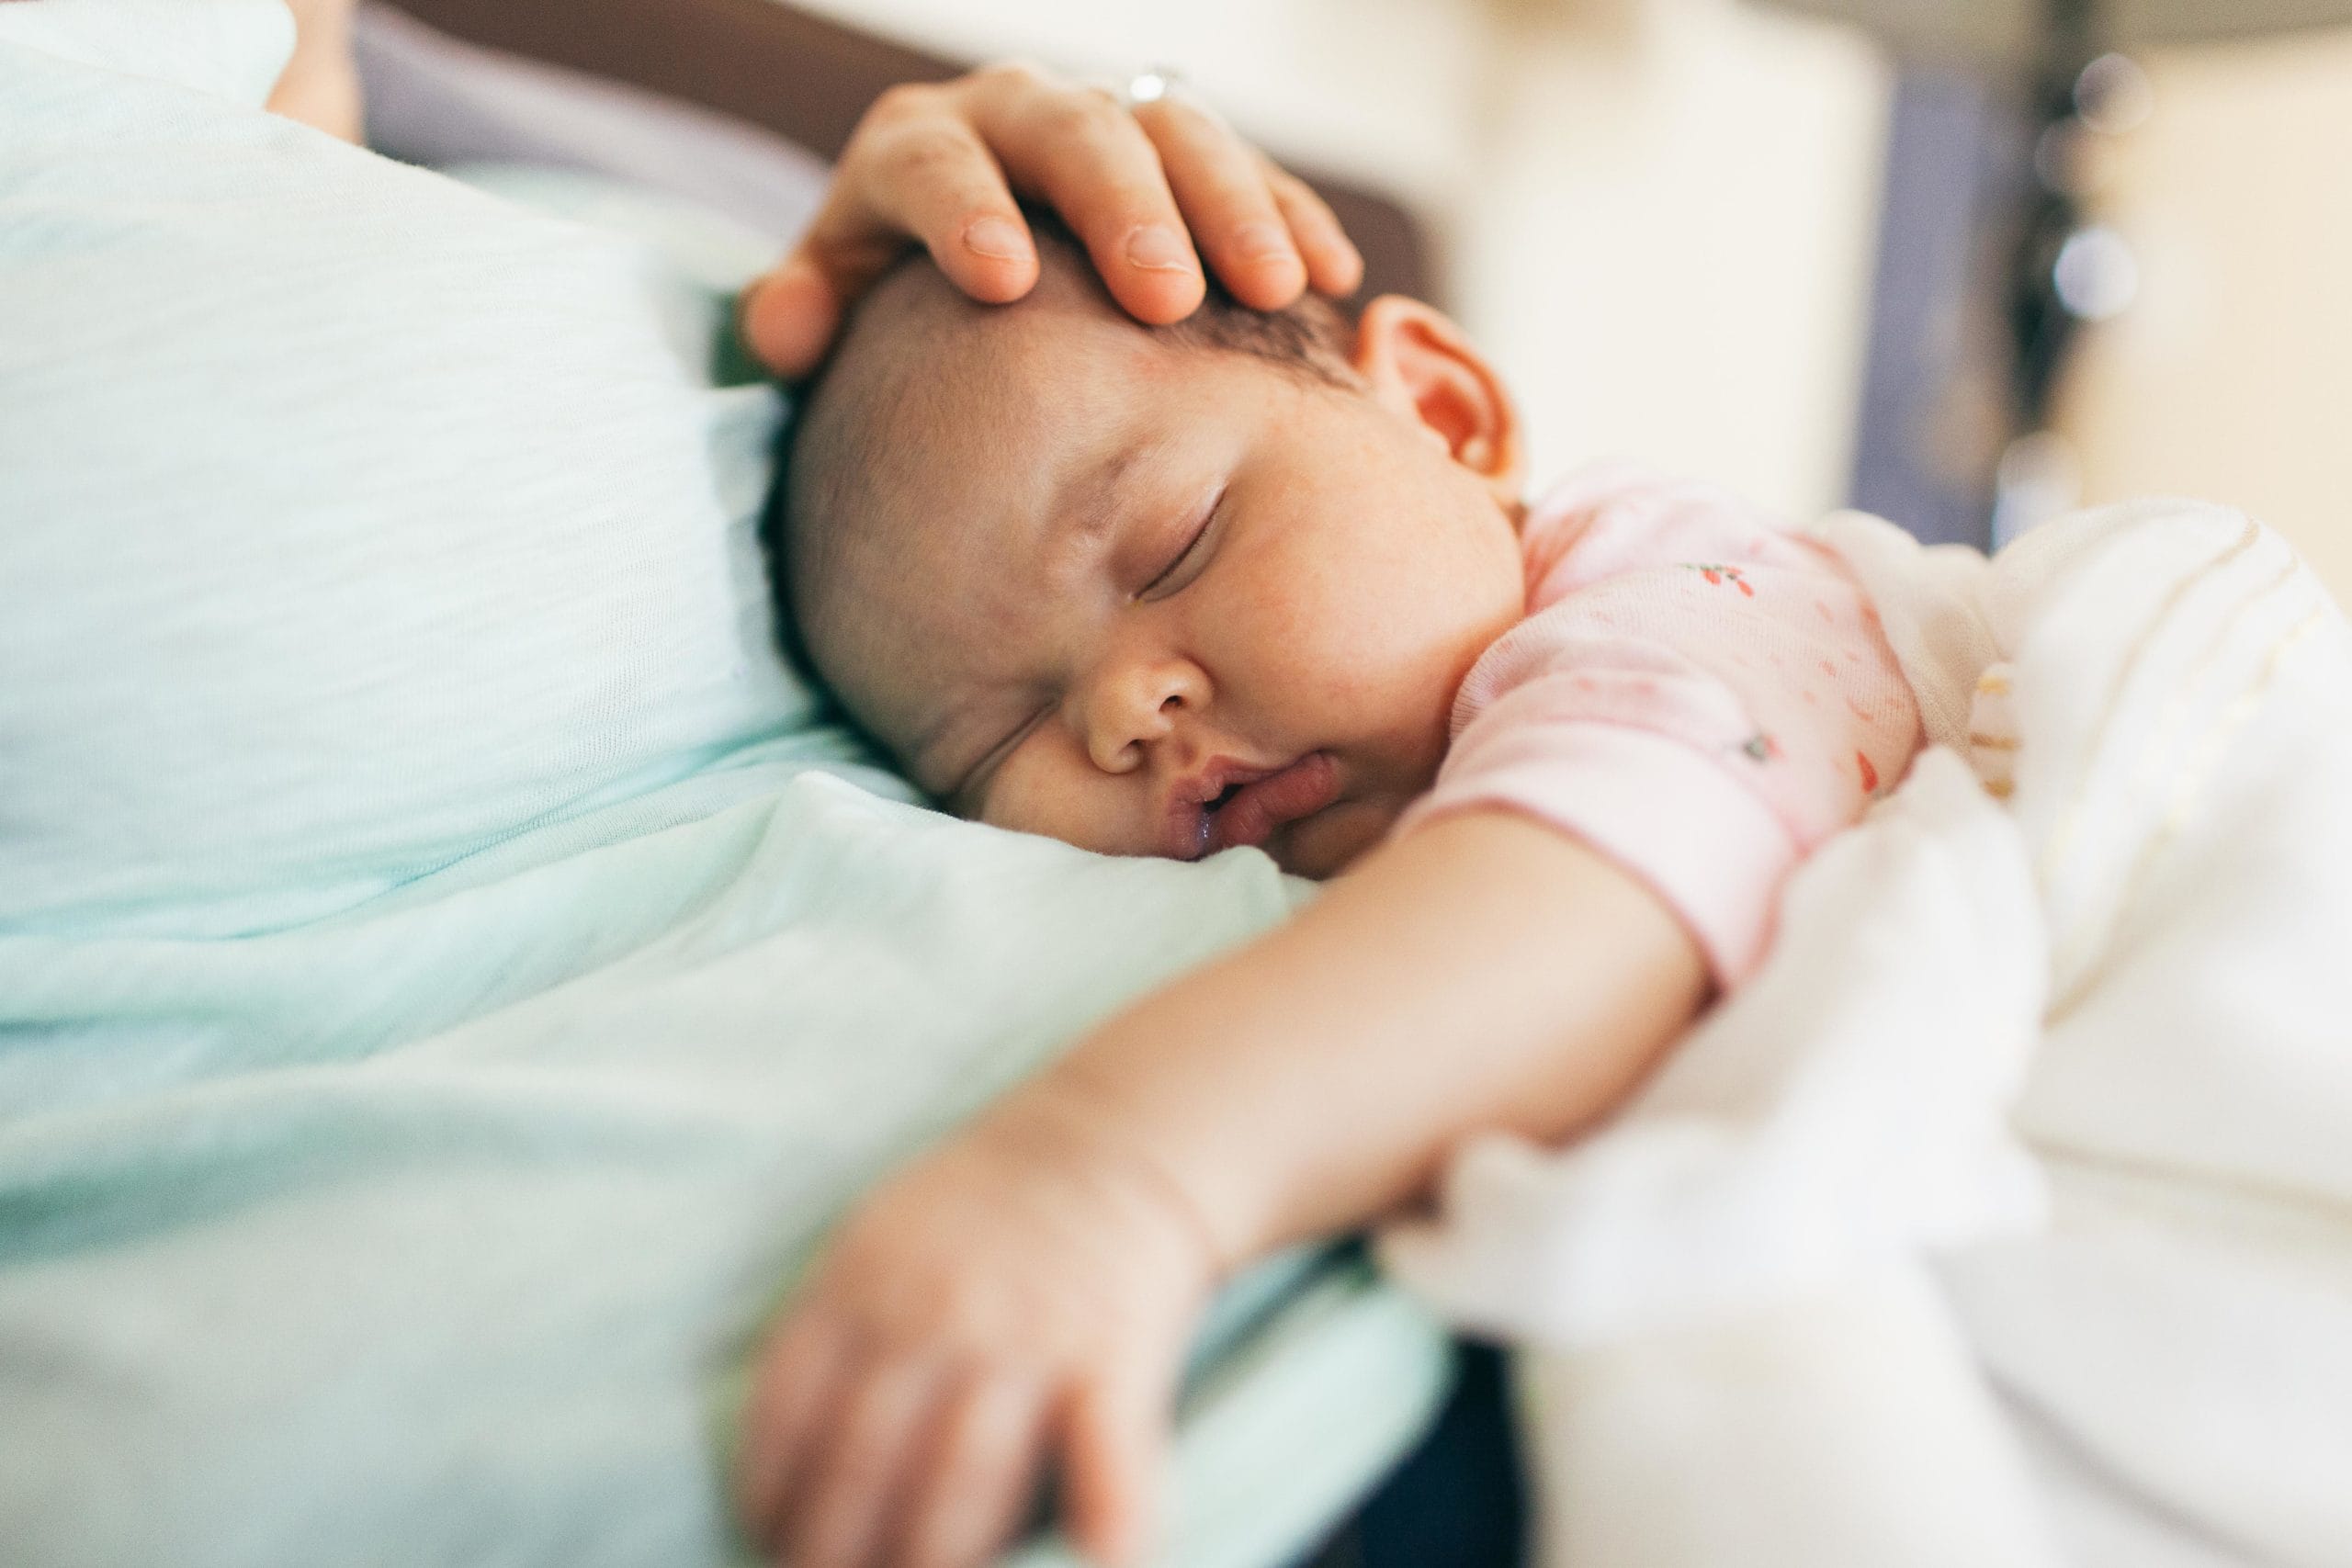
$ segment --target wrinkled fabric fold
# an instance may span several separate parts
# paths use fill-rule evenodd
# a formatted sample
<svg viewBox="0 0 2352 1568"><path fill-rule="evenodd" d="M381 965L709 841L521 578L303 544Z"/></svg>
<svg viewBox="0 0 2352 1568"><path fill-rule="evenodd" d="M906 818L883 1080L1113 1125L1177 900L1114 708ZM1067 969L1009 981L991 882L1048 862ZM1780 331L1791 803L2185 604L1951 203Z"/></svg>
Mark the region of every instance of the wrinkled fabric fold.
<svg viewBox="0 0 2352 1568"><path fill-rule="evenodd" d="M2352 633L2286 543L2228 509L2155 500L2053 523L1994 559L1916 547L1886 524L1848 513L1816 527L1877 606L1933 742L1901 788L1792 876L1766 962L1603 1129L1565 1150L1485 1139L1457 1156L1434 1217L1385 1234L1383 1259L1452 1319L1517 1344L1546 1565L2077 1563L2352 1561L2352 1026L2338 1002L2352 908Z"/></svg>

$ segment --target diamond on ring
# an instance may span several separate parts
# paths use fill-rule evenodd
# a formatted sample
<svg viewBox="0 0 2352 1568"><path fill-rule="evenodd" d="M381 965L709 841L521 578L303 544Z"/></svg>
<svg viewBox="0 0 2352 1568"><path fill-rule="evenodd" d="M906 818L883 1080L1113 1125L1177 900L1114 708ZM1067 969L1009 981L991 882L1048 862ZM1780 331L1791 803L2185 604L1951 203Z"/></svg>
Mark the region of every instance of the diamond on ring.
<svg viewBox="0 0 2352 1568"><path fill-rule="evenodd" d="M1131 110L1142 105L1158 101L1169 96L1182 85L1182 77L1175 71L1163 67L1154 67L1139 73L1131 78L1120 95L1121 102Z"/></svg>

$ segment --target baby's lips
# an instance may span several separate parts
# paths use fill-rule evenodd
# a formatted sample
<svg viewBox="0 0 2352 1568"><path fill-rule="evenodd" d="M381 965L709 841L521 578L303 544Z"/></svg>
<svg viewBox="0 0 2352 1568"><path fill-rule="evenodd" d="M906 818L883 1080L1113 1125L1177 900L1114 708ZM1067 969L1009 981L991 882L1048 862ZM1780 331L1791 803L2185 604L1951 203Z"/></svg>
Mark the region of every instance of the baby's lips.
<svg viewBox="0 0 2352 1568"><path fill-rule="evenodd" d="M1340 785L1336 762L1327 752L1310 753L1272 774L1242 787L1211 818L1208 850L1211 853L1233 846L1261 846L1278 827L1325 808L1337 797Z"/></svg>

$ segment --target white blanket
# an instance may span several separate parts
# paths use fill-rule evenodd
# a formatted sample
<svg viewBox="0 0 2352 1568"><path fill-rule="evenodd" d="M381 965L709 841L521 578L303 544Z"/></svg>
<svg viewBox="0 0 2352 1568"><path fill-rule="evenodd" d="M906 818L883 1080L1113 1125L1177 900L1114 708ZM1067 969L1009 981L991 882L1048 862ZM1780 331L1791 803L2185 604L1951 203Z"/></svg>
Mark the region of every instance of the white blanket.
<svg viewBox="0 0 2352 1568"><path fill-rule="evenodd" d="M1844 513L1819 528L1872 592L1920 700L1931 743L1902 786L1793 879L1767 971L1707 1021L1606 1128L1565 1151L1489 1138L1458 1155L1436 1214L1384 1237L1385 1262L1459 1323L1516 1345L1542 1562L1587 1568L1704 1564L2312 1564L2352 1562L2352 1017L2341 1006L2352 931L2352 631L2288 545L2233 511L2153 501L2083 515L2034 534L1996 558L1917 546L1879 520Z"/></svg>

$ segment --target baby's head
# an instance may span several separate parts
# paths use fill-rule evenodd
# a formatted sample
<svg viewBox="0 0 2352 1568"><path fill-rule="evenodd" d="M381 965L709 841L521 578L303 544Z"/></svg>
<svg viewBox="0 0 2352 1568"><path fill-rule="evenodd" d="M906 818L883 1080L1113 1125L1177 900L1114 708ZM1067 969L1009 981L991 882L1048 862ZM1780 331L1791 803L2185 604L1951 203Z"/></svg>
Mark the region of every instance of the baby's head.
<svg viewBox="0 0 2352 1568"><path fill-rule="evenodd" d="M1480 653L1524 612L1523 574L1515 535L1521 472L1516 419L1500 383L1449 321L1424 304L1377 299L1353 324L1320 299L1261 315L1217 295L1176 328L1144 328L1118 310L1069 238L1035 220L1043 271L1035 291L1011 307L969 302L924 259L904 264L866 296L801 408L775 544L781 595L815 671L915 782L959 814L1109 852L1190 857L1237 843L1261 844L1286 871L1328 876L1369 848L1436 775L1456 687Z"/></svg>

